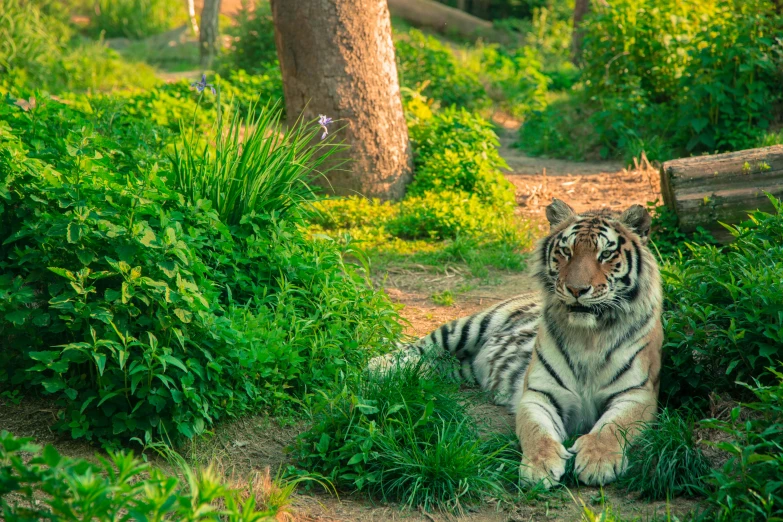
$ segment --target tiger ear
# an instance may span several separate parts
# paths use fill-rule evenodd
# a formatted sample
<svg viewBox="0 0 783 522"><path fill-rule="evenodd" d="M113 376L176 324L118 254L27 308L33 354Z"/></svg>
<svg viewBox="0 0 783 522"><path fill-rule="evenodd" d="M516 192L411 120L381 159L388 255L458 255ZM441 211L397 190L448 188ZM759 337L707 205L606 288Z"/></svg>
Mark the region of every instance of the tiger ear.
<svg viewBox="0 0 783 522"><path fill-rule="evenodd" d="M574 209L564 202L554 197L552 203L546 207L546 216L550 224L550 228L554 227L561 223L575 214Z"/></svg>
<svg viewBox="0 0 783 522"><path fill-rule="evenodd" d="M620 222L632 229L640 238L643 244L646 244L648 240L651 223L651 217L647 210L643 206L636 204L624 211L620 217Z"/></svg>

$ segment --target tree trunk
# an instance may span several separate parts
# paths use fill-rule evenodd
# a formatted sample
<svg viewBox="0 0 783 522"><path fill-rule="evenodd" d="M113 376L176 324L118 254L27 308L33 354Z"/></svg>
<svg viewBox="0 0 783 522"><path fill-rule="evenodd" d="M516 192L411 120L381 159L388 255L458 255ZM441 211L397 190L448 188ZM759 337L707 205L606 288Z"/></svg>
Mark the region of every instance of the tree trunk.
<svg viewBox="0 0 783 522"><path fill-rule="evenodd" d="M301 114L308 120L322 114L335 120L330 129L351 146L347 153L352 161L344 169L330 171L327 180L316 178L313 182L338 195L358 194L385 199L400 199L411 176L411 155L406 124L403 113L391 34L390 16L385 0L271 0L275 37L284 86L284 94L289 121L295 121Z"/></svg>
<svg viewBox="0 0 783 522"><path fill-rule="evenodd" d="M454 33L460 36L469 38L489 35L493 30L492 23L462 11L437 2L433 0L388 0L388 6L393 15L400 17L418 27L425 27L444 34L449 33Z"/></svg>
<svg viewBox="0 0 783 522"><path fill-rule="evenodd" d="M573 26L572 37L571 54L573 63L578 65L579 61L581 60L582 46L582 41L584 36L584 32L582 26L582 21L590 10L590 0L575 0L575 5L573 19Z"/></svg>
<svg viewBox="0 0 783 522"><path fill-rule="evenodd" d="M199 35L200 34L196 16L194 0L185 0L186 6L191 27L195 35Z"/></svg>
<svg viewBox="0 0 783 522"><path fill-rule="evenodd" d="M204 0L201 17L201 25L199 37L200 43L200 61L202 69L209 69L217 53L218 47L218 24L220 8L220 0Z"/></svg>
<svg viewBox="0 0 783 522"><path fill-rule="evenodd" d="M773 208L764 192L768 192L778 198L783 197L783 145L768 147L715 155L686 158L665 162L661 169L661 190L665 204L677 214L681 229L689 233L700 227L710 230L717 239L726 241L731 237L718 221L733 225L745 220L749 212L757 209L769 211Z"/></svg>

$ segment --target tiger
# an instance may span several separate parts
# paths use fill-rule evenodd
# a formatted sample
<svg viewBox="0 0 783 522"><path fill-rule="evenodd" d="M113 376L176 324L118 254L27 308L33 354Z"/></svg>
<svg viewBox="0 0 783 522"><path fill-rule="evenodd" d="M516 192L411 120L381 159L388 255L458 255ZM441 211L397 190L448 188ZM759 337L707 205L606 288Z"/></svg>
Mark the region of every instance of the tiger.
<svg viewBox="0 0 783 522"><path fill-rule="evenodd" d="M515 428L523 454L519 472L522 482L550 487L560 482L569 459L574 458L574 469L579 481L589 485L605 485L617 479L627 467L624 446L633 440L643 423L652 421L657 411L663 332L661 320L662 292L658 265L647 245L652 218L642 205L632 205L622 213L606 209L576 213L572 207L557 198L545 209L550 233L536 244L531 263L538 292L508 299L471 316L451 321L415 342L403 347L396 355L408 361L435 354L455 357L458 376L492 393L496 403L506 406L515 416ZM568 450L562 444L572 437L578 437ZM372 366L383 362L379 357Z"/></svg>

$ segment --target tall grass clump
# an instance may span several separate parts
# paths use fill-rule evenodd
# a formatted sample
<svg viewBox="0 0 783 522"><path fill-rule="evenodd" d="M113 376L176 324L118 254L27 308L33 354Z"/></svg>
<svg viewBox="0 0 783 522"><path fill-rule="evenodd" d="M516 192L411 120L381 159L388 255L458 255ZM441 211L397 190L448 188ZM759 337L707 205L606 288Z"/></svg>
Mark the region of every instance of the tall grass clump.
<svg viewBox="0 0 783 522"><path fill-rule="evenodd" d="M489 496L502 496L517 483L520 457L515 439L498 437L481 438L475 420L466 413L466 399L458 393L458 384L444 379L443 375L450 372L449 362L426 359L406 364L398 360L384 369L363 374L358 381L333 394L323 392L311 408L313 427L298 438L294 453L299 467L321 473L332 481L338 489L365 491L377 498L400 502L410 507L439 508L458 511Z"/></svg>
<svg viewBox="0 0 783 522"><path fill-rule="evenodd" d="M307 183L310 178L324 174L339 165L329 160L340 146L327 143L311 146L319 132L318 125L306 125L300 122L284 130L280 124L282 114L277 101L264 107L256 114L255 108L251 107L247 116L242 117L237 110L226 119L219 115L214 134L215 142L214 149L193 131L184 134L182 146L176 148L172 161L176 187L192 201L208 199L225 224L238 225L243 216L253 213L275 212L282 215L293 208L299 208L314 197Z"/></svg>
<svg viewBox="0 0 783 522"><path fill-rule="evenodd" d="M711 469L707 459L694 440L694 421L686 418L678 411L664 409L659 412L656 420L641 427L641 431L625 449L628 462L628 468L619 483L630 491L638 492L641 497L656 500L670 499L679 496L697 496L703 486L703 479Z"/></svg>

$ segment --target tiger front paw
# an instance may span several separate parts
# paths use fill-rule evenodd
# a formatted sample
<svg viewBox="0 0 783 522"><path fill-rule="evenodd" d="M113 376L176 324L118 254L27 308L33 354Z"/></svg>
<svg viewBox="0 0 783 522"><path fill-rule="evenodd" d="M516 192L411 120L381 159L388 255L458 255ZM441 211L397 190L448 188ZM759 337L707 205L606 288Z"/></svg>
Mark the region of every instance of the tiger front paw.
<svg viewBox="0 0 783 522"><path fill-rule="evenodd" d="M588 485L605 485L617 479L627 465L622 447L615 433L607 431L595 434L591 433L584 435L577 440L569 451L575 454L575 470L580 481Z"/></svg>
<svg viewBox="0 0 783 522"><path fill-rule="evenodd" d="M531 487L541 483L547 489L558 484L560 479L565 472L566 461L572 456L560 443L552 439L545 439L528 448L524 448L522 462L520 466L520 479Z"/></svg>

